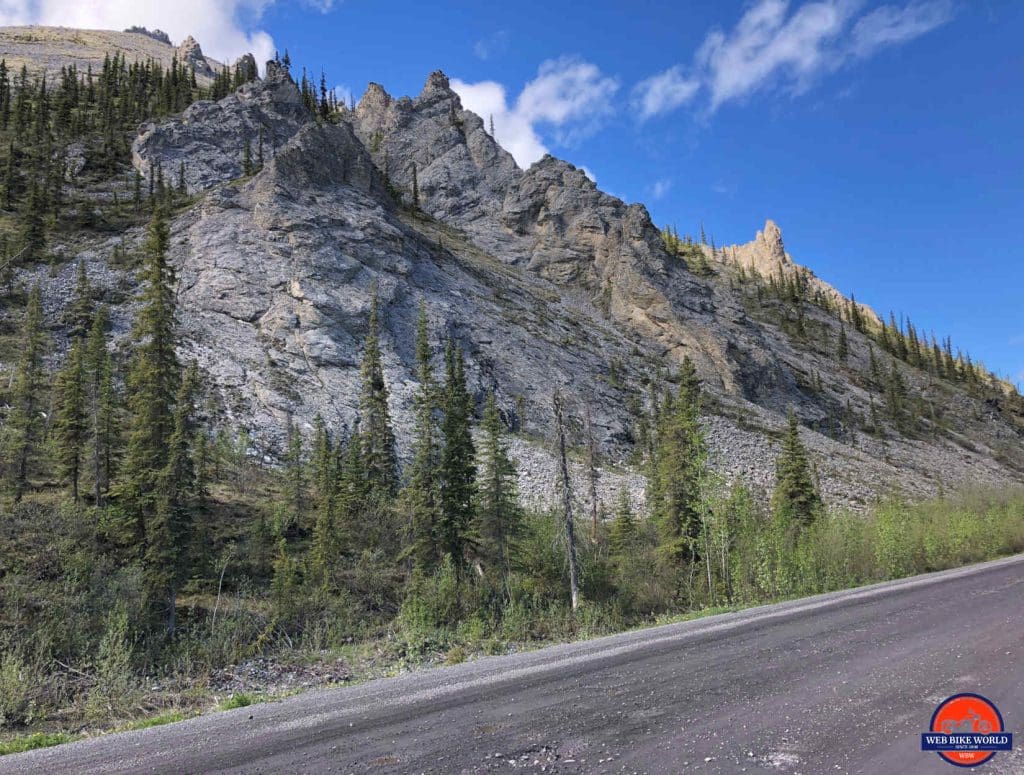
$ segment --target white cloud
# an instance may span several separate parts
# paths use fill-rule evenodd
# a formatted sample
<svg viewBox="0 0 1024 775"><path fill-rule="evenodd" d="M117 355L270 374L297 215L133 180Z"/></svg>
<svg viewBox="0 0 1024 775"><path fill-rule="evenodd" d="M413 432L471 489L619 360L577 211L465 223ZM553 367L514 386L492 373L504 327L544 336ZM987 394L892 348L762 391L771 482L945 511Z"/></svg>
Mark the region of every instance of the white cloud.
<svg viewBox="0 0 1024 775"><path fill-rule="evenodd" d="M904 5L886 5L862 14L865 0L816 0L793 7L789 0L759 0L745 12L730 32L714 29L707 34L687 72L679 64L636 84L634 92L640 120L671 111L692 100L700 89L706 91L708 112L766 89L782 88L798 95L825 75L838 70L851 62L867 58L882 49L910 41L952 20L955 11L952 0L920 0Z"/></svg>
<svg viewBox="0 0 1024 775"><path fill-rule="evenodd" d="M476 56L480 59L485 61L494 57L500 56L508 50L509 42L509 34L507 30L501 30L487 37L477 41L474 45L473 49Z"/></svg>
<svg viewBox="0 0 1024 775"><path fill-rule="evenodd" d="M586 177L596 184L597 180L596 175L587 167L583 165L578 165L578 169L583 172Z"/></svg>
<svg viewBox="0 0 1024 775"><path fill-rule="evenodd" d="M729 35L717 30L709 33L697 54L697 64L705 71L705 81L710 93L710 109L714 110L727 101L741 98L779 78L787 79L796 91L801 91L823 69L831 69L833 53L830 45L844 28L853 10L853 3L840 0L804 4L787 18L788 6L787 0L762 0L742 17Z"/></svg>
<svg viewBox="0 0 1024 775"><path fill-rule="evenodd" d="M524 168L543 157L549 150L541 137L539 127L547 127L558 144L570 146L593 133L613 110L612 99L620 86L617 80L603 75L595 65L576 58L564 57L542 63L535 78L526 84L513 105L509 106L505 87L494 81L469 83L456 79L451 79L451 86L459 95L464 107L481 116L486 123L493 117L496 139Z"/></svg>
<svg viewBox="0 0 1024 775"><path fill-rule="evenodd" d="M696 78L684 75L681 67L677 65L638 83L634 88L634 105L641 121L663 113L670 112L692 99L700 88L700 81Z"/></svg>
<svg viewBox="0 0 1024 775"><path fill-rule="evenodd" d="M673 181L670 179L660 179L653 184L650 191L651 198L655 200L663 198L671 189L673 185Z"/></svg>
<svg viewBox="0 0 1024 775"><path fill-rule="evenodd" d="M458 93L464 107L482 117L486 124L493 118L495 130L495 138L514 158L519 165L524 168L543 157L548 151L529 119L515 110L508 107L505 87L495 81L486 81L470 84L457 79L451 79L450 84L452 89Z"/></svg>
<svg viewBox="0 0 1024 775"><path fill-rule="evenodd" d="M854 54L860 57L868 57L881 47L898 44L920 36L950 21L955 13L951 0L942 1L920 2L901 8L890 6L883 6L859 19L853 29L853 37L851 48Z"/></svg>
<svg viewBox="0 0 1024 775"><path fill-rule="evenodd" d="M177 0L173 3L160 0L0 0L0 25L36 24L56 26L120 30L135 25L165 30L176 44L191 34L199 42L205 54L222 61L230 62L245 53L252 52L260 65L274 56L273 38L259 27L260 19L273 0ZM329 10L332 0L312 0L319 10Z"/></svg>

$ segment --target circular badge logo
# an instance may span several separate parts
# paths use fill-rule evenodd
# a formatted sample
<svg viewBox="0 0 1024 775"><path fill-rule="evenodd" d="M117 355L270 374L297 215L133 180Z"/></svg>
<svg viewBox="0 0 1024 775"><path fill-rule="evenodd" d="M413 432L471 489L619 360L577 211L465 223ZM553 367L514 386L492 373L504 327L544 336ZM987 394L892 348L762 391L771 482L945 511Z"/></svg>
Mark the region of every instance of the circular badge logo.
<svg viewBox="0 0 1024 775"><path fill-rule="evenodd" d="M931 735L923 735L937 744L922 747L936 752L950 764L963 767L975 767L988 761L1000 750L1007 750L1007 745L1012 739L1005 731L1002 717L997 707L985 697L971 693L961 693L949 697L937 707L931 719L930 728Z"/></svg>

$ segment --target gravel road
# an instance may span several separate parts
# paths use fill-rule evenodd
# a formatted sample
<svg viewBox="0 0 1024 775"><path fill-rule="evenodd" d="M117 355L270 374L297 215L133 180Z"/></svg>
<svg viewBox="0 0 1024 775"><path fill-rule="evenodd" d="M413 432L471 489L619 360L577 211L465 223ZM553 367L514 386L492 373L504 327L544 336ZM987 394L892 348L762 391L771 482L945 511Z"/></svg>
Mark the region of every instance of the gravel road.
<svg viewBox="0 0 1024 775"><path fill-rule="evenodd" d="M1024 773L1024 669L1024 554L990 563L511 656L493 657L347 688L313 691L286 700L210 715L167 726L107 736L0 759L0 773L411 773L546 772L569 773L951 773L959 770L920 750L920 739L938 702L957 691L981 693L996 703L1018 746L979 768L984 773Z"/></svg>

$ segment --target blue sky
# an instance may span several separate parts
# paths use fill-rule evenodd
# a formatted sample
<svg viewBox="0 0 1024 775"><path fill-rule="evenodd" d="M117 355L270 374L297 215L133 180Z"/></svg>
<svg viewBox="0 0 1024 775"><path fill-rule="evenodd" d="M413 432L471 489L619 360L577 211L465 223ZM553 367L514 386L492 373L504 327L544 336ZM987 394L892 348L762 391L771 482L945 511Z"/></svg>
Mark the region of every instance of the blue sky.
<svg viewBox="0 0 1024 775"><path fill-rule="evenodd" d="M789 251L823 278L881 311L909 314L918 328L946 335L998 373L1024 385L1024 141L1024 3L1014 0L812 0L748 0L741 2L538 2L496 3L345 0L180 0L171 6L162 1L13 0L0 6L0 23L31 21L114 28L135 24L163 27L176 40L193 33L209 54L227 57L252 48L260 57L287 46L295 62L357 96L374 80L396 95L418 94L430 70L444 69L469 107L495 116L498 138L524 166L546 150L587 169L607 192L647 205L655 221L693 232L701 221L719 244L748 241L769 217L779 222Z"/></svg>

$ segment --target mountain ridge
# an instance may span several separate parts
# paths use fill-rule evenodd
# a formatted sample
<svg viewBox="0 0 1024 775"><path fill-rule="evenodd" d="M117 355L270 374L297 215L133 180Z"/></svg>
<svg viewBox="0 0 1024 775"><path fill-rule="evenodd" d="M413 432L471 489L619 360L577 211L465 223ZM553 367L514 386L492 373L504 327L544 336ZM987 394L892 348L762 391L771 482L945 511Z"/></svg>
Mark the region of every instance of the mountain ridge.
<svg viewBox="0 0 1024 775"><path fill-rule="evenodd" d="M132 144L132 164L146 181L159 169L172 177L184 162L184 185L197 202L172 221L171 257L179 272L184 357L195 357L213 384L216 423L248 428L263 454L279 455L290 421L310 428L317 413L339 430L355 423L359 356L371 291L378 292L384 314L385 365L400 442L407 445L415 380L410 334L421 299L439 336L451 336L464 348L471 389L478 403L494 389L505 418L520 435L515 448L523 470L523 491L542 500L554 493L554 466L544 439L550 434L550 396L556 388L567 394L577 444L589 415L602 459L598 495L607 507L622 486L642 499L642 479L630 466L646 396L688 357L694 362L708 395L704 420L715 466L727 480L744 479L760 491L770 490L778 437L788 408L797 411L828 502L859 508L893 489L914 496L938 493L953 482L1015 482L1023 469L1019 416L875 350L875 340L843 319L845 297L786 254L780 229L770 220L751 243L720 248L697 244L674 254L642 204L628 204L603 192L573 164L547 156L524 171L487 133L481 118L466 110L441 71L430 74L419 96L395 98L373 83L353 111L341 105L327 121L302 110L302 94L285 69L271 61L265 78L244 85L218 102L196 102L180 117L144 124ZM111 252L138 249L143 235L138 231L54 249L69 262L54 278L35 274L59 299L76 259L84 260L104 293L124 293L134 280L108 263ZM921 396L920 428L909 434L874 416L886 392L869 364L881 359ZM771 286L775 274L818 302L785 300ZM258 147L264 168L246 177L243 160ZM133 311L129 303L112 310L123 336ZM847 359L839 364L834 351L841 331L849 338ZM866 331L881 320L863 304ZM707 266L689 265L698 252Z"/></svg>

